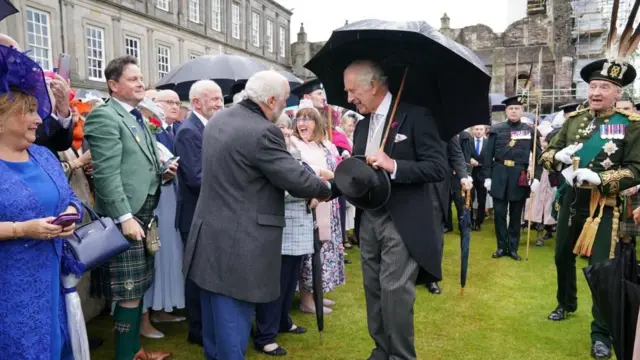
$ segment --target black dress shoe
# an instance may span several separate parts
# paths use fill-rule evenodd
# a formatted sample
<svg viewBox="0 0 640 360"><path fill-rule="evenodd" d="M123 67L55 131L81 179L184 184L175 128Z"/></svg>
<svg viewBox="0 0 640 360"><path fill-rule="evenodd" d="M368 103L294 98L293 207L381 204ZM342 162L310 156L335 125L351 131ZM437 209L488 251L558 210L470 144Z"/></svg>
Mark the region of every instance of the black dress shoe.
<svg viewBox="0 0 640 360"><path fill-rule="evenodd" d="M271 351L265 351L264 348L257 348L257 350L267 355L272 356L282 356L287 355L287 351L283 348L279 346L277 348Z"/></svg>
<svg viewBox="0 0 640 360"><path fill-rule="evenodd" d="M348 260L349 259L344 259L344 263L347 264L352 264L352 261Z"/></svg>
<svg viewBox="0 0 640 360"><path fill-rule="evenodd" d="M90 350L97 350L103 343L104 342L103 339L99 338L89 338L88 341L89 346Z"/></svg>
<svg viewBox="0 0 640 360"><path fill-rule="evenodd" d="M572 310L568 310L562 307L563 306L559 306L551 312L548 317L549 320L556 321L561 321L567 319L569 313L575 312Z"/></svg>
<svg viewBox="0 0 640 360"><path fill-rule="evenodd" d="M510 255L510 258L514 260L519 261L521 260L521 258L516 252L512 252Z"/></svg>
<svg viewBox="0 0 640 360"><path fill-rule="evenodd" d="M438 285L437 283L433 282L426 285L430 293L438 295L439 294L441 294L441 290Z"/></svg>
<svg viewBox="0 0 640 360"><path fill-rule="evenodd" d="M303 327L299 326L296 326L296 328L292 330L291 329L283 331L279 331L282 333L287 333L299 335L299 334L303 334L307 332L307 329Z"/></svg>
<svg viewBox="0 0 640 360"><path fill-rule="evenodd" d="M609 359L611 356L611 351L609 346L600 341L595 341L592 346L591 351L591 355L593 358L598 360L603 359Z"/></svg>
<svg viewBox="0 0 640 360"><path fill-rule="evenodd" d="M197 345L202 346L203 346L203 341L202 336L199 336L199 337L191 333L189 333L188 336L187 341L188 339L188 343Z"/></svg>
<svg viewBox="0 0 640 360"><path fill-rule="evenodd" d="M499 258L503 256L504 256L504 252L501 250L497 250L497 251L493 253L492 257L495 258Z"/></svg>

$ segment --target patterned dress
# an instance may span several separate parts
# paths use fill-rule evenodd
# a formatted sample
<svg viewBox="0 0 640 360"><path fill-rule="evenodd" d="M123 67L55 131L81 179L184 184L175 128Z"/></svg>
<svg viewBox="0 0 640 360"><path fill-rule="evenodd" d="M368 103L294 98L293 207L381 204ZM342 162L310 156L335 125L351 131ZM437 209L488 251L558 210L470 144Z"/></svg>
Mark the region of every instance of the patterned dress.
<svg viewBox="0 0 640 360"><path fill-rule="evenodd" d="M341 248L343 242L341 225L338 204L338 199L331 200L330 220L331 230L331 240L323 242L321 250L323 287L323 292L329 292L333 290L338 286L345 284L344 254ZM312 255L306 255L303 259L300 282L301 288L307 291L312 291ZM329 170L334 171L337 166L337 158L328 148L324 147L325 157Z"/></svg>

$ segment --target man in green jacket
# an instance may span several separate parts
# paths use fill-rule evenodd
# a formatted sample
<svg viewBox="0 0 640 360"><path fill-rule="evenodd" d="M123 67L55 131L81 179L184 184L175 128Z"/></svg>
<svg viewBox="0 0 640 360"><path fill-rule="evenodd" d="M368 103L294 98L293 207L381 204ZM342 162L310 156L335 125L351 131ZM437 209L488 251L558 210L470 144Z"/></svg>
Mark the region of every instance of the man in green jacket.
<svg viewBox="0 0 640 360"><path fill-rule="evenodd" d="M621 192L640 183L640 116L615 109L616 101L620 100L623 87L633 83L637 73L631 64L598 59L581 69L581 77L589 84L588 97L590 107L571 113L559 132L541 155L540 162L548 171L556 172L568 167L578 168L565 174L568 185L560 201L556 239L555 260L557 271L557 306L547 318L554 321L561 321L577 310L576 255L588 256L590 265L602 262L613 256L618 236L618 227L620 218ZM599 359L610 358L611 336L596 305L592 309L593 320L591 325L592 357Z"/></svg>
<svg viewBox="0 0 640 360"><path fill-rule="evenodd" d="M92 111L85 121L84 132L92 153L93 172L95 188L95 209L97 213L114 219L130 242L130 249L114 258L99 270L103 296L117 302L114 314L116 354L116 360L146 359L161 360L171 357L170 353L146 352L140 346L139 338L142 309L141 299L153 281L154 259L145 249L146 228L153 218L155 209L158 203L161 181L171 181L177 169L177 163L162 164L157 149L153 125L149 124L136 107L144 97L145 91L142 74L134 57L126 56L109 61L104 73L111 97L106 104Z"/></svg>

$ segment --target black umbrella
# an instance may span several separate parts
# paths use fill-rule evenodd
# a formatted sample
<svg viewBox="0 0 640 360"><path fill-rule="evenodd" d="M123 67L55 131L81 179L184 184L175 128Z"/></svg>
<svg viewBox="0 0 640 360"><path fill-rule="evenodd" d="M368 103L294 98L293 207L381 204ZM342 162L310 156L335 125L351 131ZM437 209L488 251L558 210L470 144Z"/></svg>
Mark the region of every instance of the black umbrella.
<svg viewBox="0 0 640 360"><path fill-rule="evenodd" d="M471 195L470 191L463 190L462 193L465 203L464 209L459 221L459 227L461 239L460 245L461 249L461 273L460 277L461 287L461 294L463 294L466 285L469 253L471 229Z"/></svg>
<svg viewBox="0 0 640 360"><path fill-rule="evenodd" d="M305 66L317 76L322 82L328 97L328 103L350 109L355 109L348 101L343 82L343 72L350 63L356 60L371 60L379 63L387 76L390 90L393 94L397 94L406 68L408 72L401 101L407 102L429 108L434 115L442 138L448 139L465 129L482 121L488 125L490 117L487 101L489 94L489 85L491 78L481 60L470 50L443 35L423 21L405 22L391 22L379 20L363 20L343 27L334 31L325 45Z"/></svg>
<svg viewBox="0 0 640 360"><path fill-rule="evenodd" d="M191 85L197 81L205 79L214 80L221 88L224 95L231 94L233 85L241 81L246 81L254 74L260 71L269 70L267 66L253 60L247 57L234 55L209 55L198 57L188 61L174 69L162 78L156 85L156 89L170 89L176 91L182 100L188 100L188 96Z"/></svg>
<svg viewBox="0 0 640 360"><path fill-rule="evenodd" d="M312 286L318 332L322 333L324 326L324 318L323 289L322 266L321 252L322 242L320 241L319 230L317 223L316 210L312 209L311 211L313 216L314 228L314 252L312 256Z"/></svg>
<svg viewBox="0 0 640 360"><path fill-rule="evenodd" d="M0 0L0 21L9 16L14 14L18 12L18 9L14 6L10 0Z"/></svg>
<svg viewBox="0 0 640 360"><path fill-rule="evenodd" d="M613 345L617 360L632 360L640 302L640 282L638 272L639 268L636 258L636 251L634 245L629 243L619 243L617 254L616 258L587 267L583 270L592 294L594 303L597 307L613 339Z"/></svg>

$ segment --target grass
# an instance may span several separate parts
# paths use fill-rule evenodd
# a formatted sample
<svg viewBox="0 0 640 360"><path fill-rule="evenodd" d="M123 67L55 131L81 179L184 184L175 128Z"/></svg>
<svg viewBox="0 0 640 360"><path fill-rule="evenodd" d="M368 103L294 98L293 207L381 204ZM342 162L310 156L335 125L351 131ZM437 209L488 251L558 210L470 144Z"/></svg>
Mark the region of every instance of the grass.
<svg viewBox="0 0 640 360"><path fill-rule="evenodd" d="M481 231L472 233L468 279L464 295L460 295L459 277L460 273L459 236L458 232L446 234L443 266L444 280L441 284L443 292L440 296L431 295L424 287L419 287L415 307L415 342L419 359L437 360L446 359L503 359L507 360L552 359L589 359L591 303L587 285L580 269L588 263L578 258L578 285L579 309L569 320L556 323L545 319L555 305L556 278L553 256L554 239L548 240L543 248L531 247L528 261L517 262L508 258L492 259L491 255L495 249L495 235L492 220ZM277 342L289 351L288 359L346 360L367 358L373 346L368 334L358 250L350 250L348 258L354 262L347 266L347 284L326 297L338 301L334 313L325 316L325 330L321 336L317 331L314 315L301 314L295 303L291 313L296 323L310 330L304 335L281 335ZM149 350L159 349L174 352L174 358L180 360L203 359L202 349L186 342L187 325L182 324L162 324L158 328L166 334L163 340L143 340L143 345ZM101 316L88 323L88 335L105 339L104 345L92 355L92 359L113 359L113 336L111 332L112 321L108 316ZM250 344L246 359L274 359L257 353ZM520 253L524 260L526 250L526 231L520 245Z"/></svg>

